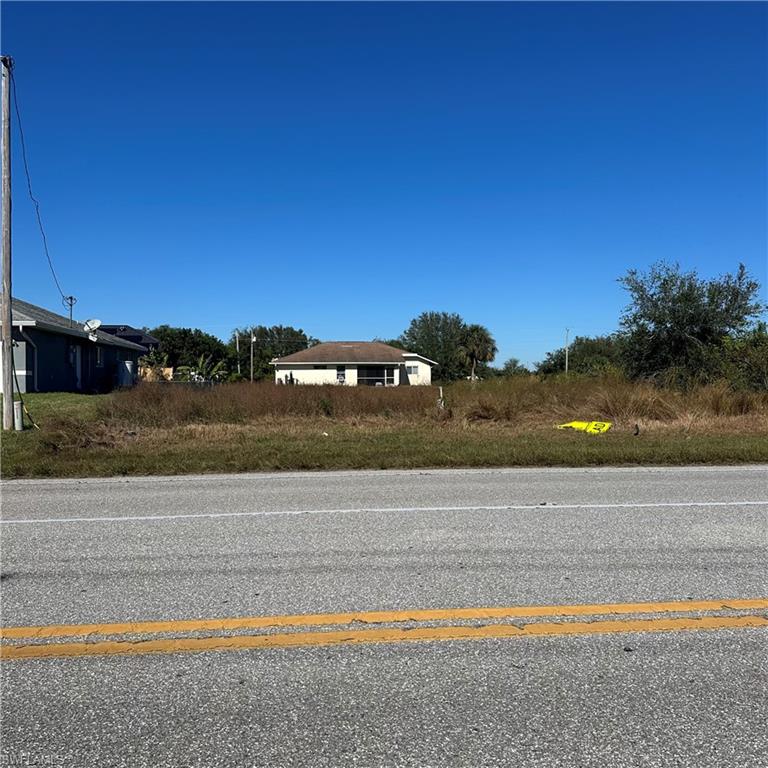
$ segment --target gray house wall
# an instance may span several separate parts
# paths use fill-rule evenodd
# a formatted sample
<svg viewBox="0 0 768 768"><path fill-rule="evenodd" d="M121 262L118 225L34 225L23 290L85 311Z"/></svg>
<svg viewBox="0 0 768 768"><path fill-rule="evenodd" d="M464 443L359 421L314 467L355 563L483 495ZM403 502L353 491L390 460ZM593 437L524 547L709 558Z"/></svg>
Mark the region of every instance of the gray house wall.
<svg viewBox="0 0 768 768"><path fill-rule="evenodd" d="M56 391L107 392L119 385L119 369L124 361L132 361L134 373L138 370L139 351L46 331L29 326L22 332L16 327L13 332L14 344L14 362L21 392L52 392ZM80 360L80 374L78 383L77 370L77 358L79 354ZM100 360L97 350L101 350Z"/></svg>

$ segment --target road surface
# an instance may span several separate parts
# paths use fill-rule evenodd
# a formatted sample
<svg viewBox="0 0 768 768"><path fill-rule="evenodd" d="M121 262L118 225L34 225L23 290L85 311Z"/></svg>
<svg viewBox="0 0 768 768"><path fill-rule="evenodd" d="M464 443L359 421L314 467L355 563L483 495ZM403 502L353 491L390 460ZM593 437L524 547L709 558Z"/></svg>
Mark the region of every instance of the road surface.
<svg viewBox="0 0 768 768"><path fill-rule="evenodd" d="M707 766L748 768L768 765L768 579L765 556L768 527L768 467L657 469L546 469L280 474L170 478L4 482L2 489L2 764L81 766L585 766Z"/></svg>

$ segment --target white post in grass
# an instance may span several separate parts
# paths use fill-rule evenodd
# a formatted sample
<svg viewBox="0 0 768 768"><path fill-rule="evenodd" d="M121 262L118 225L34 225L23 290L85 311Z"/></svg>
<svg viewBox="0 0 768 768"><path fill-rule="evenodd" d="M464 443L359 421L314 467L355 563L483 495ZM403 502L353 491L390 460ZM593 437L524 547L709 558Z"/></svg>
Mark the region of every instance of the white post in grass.
<svg viewBox="0 0 768 768"><path fill-rule="evenodd" d="M253 333L253 329L251 329L250 359L250 381L253 382L254 378L254 347L255 337Z"/></svg>

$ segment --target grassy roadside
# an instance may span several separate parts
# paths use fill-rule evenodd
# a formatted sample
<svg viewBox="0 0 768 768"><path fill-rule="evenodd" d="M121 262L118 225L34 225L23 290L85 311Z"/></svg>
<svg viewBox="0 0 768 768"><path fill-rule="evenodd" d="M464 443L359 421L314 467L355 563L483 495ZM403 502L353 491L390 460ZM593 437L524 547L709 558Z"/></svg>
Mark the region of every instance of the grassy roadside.
<svg viewBox="0 0 768 768"><path fill-rule="evenodd" d="M476 405L467 408L467 417L444 419L400 413L361 416L265 415L251 420L208 423L176 423L169 426L143 426L114 417L114 400L108 396L56 395L29 395L27 404L44 429L2 436L2 477L71 477L291 470L522 466L674 465L703 463L720 464L768 462L768 414L686 417L680 414L665 422L640 418L641 432L635 437L630 421L620 420L611 432L598 436L553 429L554 421L472 418Z"/></svg>
<svg viewBox="0 0 768 768"><path fill-rule="evenodd" d="M98 418L100 409L109 399L110 395L87 395L72 393L51 393L37 394L32 393L24 395L24 400L35 420L44 423L53 418L65 416L87 420L94 420ZM0 395L0 404L2 401L2 395Z"/></svg>

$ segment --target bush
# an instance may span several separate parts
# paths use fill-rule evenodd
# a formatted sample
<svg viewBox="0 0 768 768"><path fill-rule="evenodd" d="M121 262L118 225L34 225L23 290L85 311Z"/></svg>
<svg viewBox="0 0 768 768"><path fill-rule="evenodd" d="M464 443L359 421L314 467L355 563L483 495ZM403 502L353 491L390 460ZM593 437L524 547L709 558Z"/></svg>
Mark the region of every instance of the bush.
<svg viewBox="0 0 768 768"><path fill-rule="evenodd" d="M724 341L724 373L729 382L735 387L741 389L750 389L763 392L768 391L768 328L763 323L753 331L738 338L729 338Z"/></svg>

